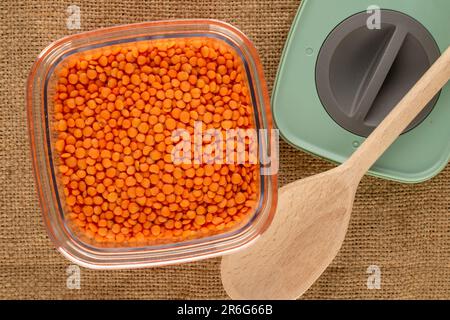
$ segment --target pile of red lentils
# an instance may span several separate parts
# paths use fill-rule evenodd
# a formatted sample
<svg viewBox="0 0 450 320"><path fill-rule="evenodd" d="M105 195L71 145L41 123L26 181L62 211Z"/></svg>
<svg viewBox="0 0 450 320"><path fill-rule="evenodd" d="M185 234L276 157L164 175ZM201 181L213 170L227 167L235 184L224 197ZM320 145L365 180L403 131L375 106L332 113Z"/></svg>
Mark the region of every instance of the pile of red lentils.
<svg viewBox="0 0 450 320"><path fill-rule="evenodd" d="M172 137L173 130L183 129L193 134L194 122L201 121L204 129L254 129L254 115L242 61L232 48L218 40L203 38L186 39L146 41L97 49L68 58L57 72L56 95L54 101L54 114L56 137L54 145L59 178L63 193L67 219L86 236L98 242L128 243L133 242L151 243L161 240L173 242L224 232L238 226L252 214L259 196L259 171L257 164L186 163L174 164L172 154L175 143Z"/></svg>

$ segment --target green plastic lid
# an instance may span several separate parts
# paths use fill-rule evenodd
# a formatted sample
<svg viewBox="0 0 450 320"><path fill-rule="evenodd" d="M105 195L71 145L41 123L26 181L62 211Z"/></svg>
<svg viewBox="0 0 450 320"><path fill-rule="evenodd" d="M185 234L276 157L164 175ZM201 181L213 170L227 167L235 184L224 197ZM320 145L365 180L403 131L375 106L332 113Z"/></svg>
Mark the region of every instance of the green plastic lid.
<svg viewBox="0 0 450 320"><path fill-rule="evenodd" d="M378 0L379 12L373 11L372 1L360 0L342 0L336 3L325 0L303 0L292 27L282 57L272 97L273 116L276 124L285 140L295 147L337 163L343 163L374 129L450 43L449 23L450 1L444 0L424 1L420 0L398 1ZM411 183L420 182L431 178L444 168L450 157L450 91L447 85L371 169L369 173L382 178ZM367 23L377 13L380 18L379 28L369 28Z"/></svg>

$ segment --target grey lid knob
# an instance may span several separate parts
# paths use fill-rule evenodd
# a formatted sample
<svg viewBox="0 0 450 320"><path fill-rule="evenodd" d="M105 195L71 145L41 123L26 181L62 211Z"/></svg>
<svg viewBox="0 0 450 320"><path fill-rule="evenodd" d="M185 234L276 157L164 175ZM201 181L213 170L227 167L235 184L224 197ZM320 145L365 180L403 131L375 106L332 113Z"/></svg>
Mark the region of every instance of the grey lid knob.
<svg viewBox="0 0 450 320"><path fill-rule="evenodd" d="M364 12L351 16L336 27L330 34L320 50L316 66L316 87L323 106L336 123L345 129L355 134L367 137L392 109L440 55L440 51L434 39L428 30L418 21L407 15L396 11L386 10L381 10L381 29L369 29L367 25L369 14ZM422 122L432 110L438 99L438 94L406 130L410 130Z"/></svg>

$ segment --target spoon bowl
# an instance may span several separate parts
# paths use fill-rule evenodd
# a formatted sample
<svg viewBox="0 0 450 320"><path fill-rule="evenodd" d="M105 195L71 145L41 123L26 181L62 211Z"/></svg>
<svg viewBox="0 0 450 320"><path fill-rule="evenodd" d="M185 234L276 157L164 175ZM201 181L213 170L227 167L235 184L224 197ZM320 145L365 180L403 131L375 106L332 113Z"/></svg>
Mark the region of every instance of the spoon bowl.
<svg viewBox="0 0 450 320"><path fill-rule="evenodd" d="M299 296L310 287L313 283L322 273L338 252L345 237L350 217L355 191L352 185L344 184L342 176L349 173L344 168L339 167L324 173L291 183L279 190L279 205L275 216L270 227L252 247L250 251L244 250L224 259L222 263L222 274L223 284L228 294L234 299L274 299L273 292L277 292L276 299L290 299L294 296ZM257 291L254 288L253 283L258 283ZM328 198L327 202L319 201L324 198Z"/></svg>

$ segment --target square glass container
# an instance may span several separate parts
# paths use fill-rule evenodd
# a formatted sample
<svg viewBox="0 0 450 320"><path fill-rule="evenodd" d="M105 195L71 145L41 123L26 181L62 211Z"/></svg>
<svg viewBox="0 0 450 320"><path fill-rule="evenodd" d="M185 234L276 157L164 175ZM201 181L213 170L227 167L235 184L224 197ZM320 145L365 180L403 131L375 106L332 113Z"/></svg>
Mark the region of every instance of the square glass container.
<svg viewBox="0 0 450 320"><path fill-rule="evenodd" d="M255 209L246 221L238 227L224 233L178 242L139 246L114 246L101 244L83 239L73 231L65 216L65 205L55 168L54 137L52 133L52 77L61 62L76 53L117 44L123 44L156 39L172 39L198 37L209 37L223 42L232 47L241 58L247 78L254 111L254 121L256 129L271 129L272 125L271 112L268 93L261 64L256 49L244 34L229 24L213 20L175 20L143 23L107 28L78 34L66 37L51 44L41 52L31 70L27 85L27 104L29 135L35 175L43 218L49 236L60 252L70 260L82 266L98 269L117 269L155 266L187 262L220 255L241 248L255 240L268 226L272 219L276 203L277 189L277 175L263 175L264 167L259 165L259 198ZM258 153L267 155L271 149L270 143L262 143L258 134Z"/></svg>

